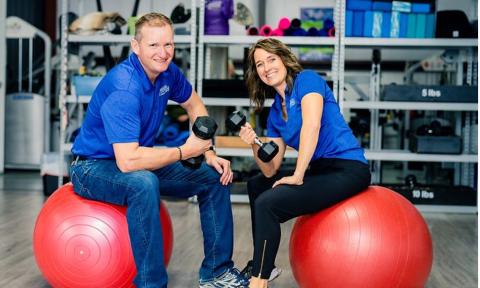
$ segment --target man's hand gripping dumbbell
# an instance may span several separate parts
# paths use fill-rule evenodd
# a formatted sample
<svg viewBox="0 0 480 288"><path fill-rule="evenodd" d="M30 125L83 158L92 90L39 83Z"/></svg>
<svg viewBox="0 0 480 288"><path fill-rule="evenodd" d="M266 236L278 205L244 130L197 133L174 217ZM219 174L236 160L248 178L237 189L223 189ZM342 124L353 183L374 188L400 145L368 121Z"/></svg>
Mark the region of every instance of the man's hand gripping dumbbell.
<svg viewBox="0 0 480 288"><path fill-rule="evenodd" d="M211 140L214 136L217 129L217 125L214 119L208 116L200 116L196 118L196 119L192 127L192 131L195 136L200 139L205 140ZM204 159L204 155L202 153L201 155L194 157L189 158L181 161L182 165L194 169L198 169L201 165Z"/></svg>
<svg viewBox="0 0 480 288"><path fill-rule="evenodd" d="M272 160L277 154L279 150L278 145L272 141L265 143L261 142L256 136L254 139L254 143L260 147L257 154L258 158L264 162L268 162ZM246 121L246 116L242 112L238 111L233 111L227 118L225 123L227 128L232 132L236 132L240 131L241 127L245 125L251 128L249 124Z"/></svg>

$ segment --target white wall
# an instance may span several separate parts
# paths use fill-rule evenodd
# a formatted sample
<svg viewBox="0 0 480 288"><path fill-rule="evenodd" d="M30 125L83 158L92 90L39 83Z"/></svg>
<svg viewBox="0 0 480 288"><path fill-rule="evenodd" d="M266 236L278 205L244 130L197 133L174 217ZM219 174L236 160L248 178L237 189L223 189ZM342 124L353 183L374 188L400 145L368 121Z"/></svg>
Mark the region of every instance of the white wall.
<svg viewBox="0 0 480 288"><path fill-rule="evenodd" d="M448 10L461 10L465 12L470 21L477 19L478 2L477 0L454 0L456 1L450 0L437 0L437 11Z"/></svg>

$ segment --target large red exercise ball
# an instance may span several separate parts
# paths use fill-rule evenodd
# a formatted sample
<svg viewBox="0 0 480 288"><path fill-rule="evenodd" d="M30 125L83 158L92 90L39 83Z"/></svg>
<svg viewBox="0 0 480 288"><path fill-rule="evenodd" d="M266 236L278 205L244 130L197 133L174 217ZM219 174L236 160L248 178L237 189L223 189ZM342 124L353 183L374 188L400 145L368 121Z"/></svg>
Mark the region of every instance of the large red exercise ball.
<svg viewBox="0 0 480 288"><path fill-rule="evenodd" d="M397 193L384 187L370 186L367 190L318 213L299 217L294 226L290 241L290 261L294 277L301 288L336 287L345 287L354 288L358 287L379 288L389 287L404 288L424 287L431 270L433 257L431 237L427 226L422 216L410 202Z"/></svg>
<svg viewBox="0 0 480 288"><path fill-rule="evenodd" d="M51 195L39 213L34 230L33 241L33 247L37 265L48 282L54 287L87 288L104 287L134 287L133 280L136 273L136 268L131 249L126 218L126 207L109 204L103 202L88 200L78 196L73 191L73 186L69 183L60 188ZM173 232L171 219L165 206L162 202L160 208L160 216L164 241L164 262L167 266L172 253L173 243Z"/></svg>

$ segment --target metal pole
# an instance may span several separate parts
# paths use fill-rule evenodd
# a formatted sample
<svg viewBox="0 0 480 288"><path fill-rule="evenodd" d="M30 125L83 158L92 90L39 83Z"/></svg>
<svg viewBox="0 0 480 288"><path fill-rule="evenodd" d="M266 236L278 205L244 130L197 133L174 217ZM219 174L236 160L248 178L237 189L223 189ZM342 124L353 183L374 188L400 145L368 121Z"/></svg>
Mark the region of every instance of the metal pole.
<svg viewBox="0 0 480 288"><path fill-rule="evenodd" d="M197 17L196 0L192 0L191 3L192 7L191 8L191 25L190 30L191 28L190 37L190 65L189 78L191 85L194 86L194 90L195 88L195 81L196 81L195 77L196 73L195 74L196 68L196 45L197 31L197 27L196 25Z"/></svg>
<svg viewBox="0 0 480 288"><path fill-rule="evenodd" d="M344 57L344 47L340 46L343 41L343 30L342 26L343 20L342 5L344 1L336 1L334 12L334 20L336 24L337 28L335 35L335 41L333 58L332 63L333 92L335 96L340 107L340 112L341 110L343 114L343 94L339 88L344 86L344 67L343 63ZM342 83L338 82L342 81Z"/></svg>
<svg viewBox="0 0 480 288"><path fill-rule="evenodd" d="M22 83L23 63L22 59L23 49L23 39L21 38L19 38L19 48L18 61L19 65L18 70L18 92L21 92L22 90Z"/></svg>
<svg viewBox="0 0 480 288"><path fill-rule="evenodd" d="M203 87L203 82L202 84L204 74L204 70L203 70L205 65L204 60L204 28L205 6L205 2L202 0L199 1L200 8L199 6L199 20L198 53L198 65L197 70L198 68L197 81L197 92L201 98L202 97L203 97L202 93Z"/></svg>
<svg viewBox="0 0 480 288"><path fill-rule="evenodd" d="M28 92L32 93L32 85L33 79L32 81L33 75L32 71L33 61L33 37L31 38L29 38L29 59L28 67L29 71Z"/></svg>
<svg viewBox="0 0 480 288"><path fill-rule="evenodd" d="M0 103L2 103L0 106L0 135L4 136L5 132L5 106L3 103L5 103L5 94L6 90L5 88L6 56L6 49L0 49ZM0 23L2 23L0 26L0 46L6 48L6 24L5 26L6 18L6 11L7 1L0 1ZM4 159L5 141L5 137L0 137L0 173L4 173Z"/></svg>
<svg viewBox="0 0 480 288"><path fill-rule="evenodd" d="M45 44L45 66L44 73L45 93L44 91L45 99L45 126L44 149L44 153L50 152L50 112L51 90L51 78L52 74L51 63L51 53L52 45L50 37L45 33L41 31L37 31L37 35L43 39Z"/></svg>
<svg viewBox="0 0 480 288"><path fill-rule="evenodd" d="M67 47L68 43L67 36L68 38L67 15L68 10L67 7L68 5L67 0L63 0L61 4L62 5L61 12L62 10L61 19L61 52L60 83L61 83L59 99L60 118L59 157L59 168L58 187L63 186L63 172L64 166L63 162L64 158L64 150L65 132L67 125L67 109L66 105L67 87L67 79L68 65L67 61L68 54Z"/></svg>

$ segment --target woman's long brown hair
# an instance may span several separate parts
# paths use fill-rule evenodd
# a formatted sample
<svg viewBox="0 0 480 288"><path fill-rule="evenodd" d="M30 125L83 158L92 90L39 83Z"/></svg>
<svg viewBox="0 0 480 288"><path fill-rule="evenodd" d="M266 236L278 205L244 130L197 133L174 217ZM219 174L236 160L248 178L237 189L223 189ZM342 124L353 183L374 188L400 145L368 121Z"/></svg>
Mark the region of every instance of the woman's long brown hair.
<svg viewBox="0 0 480 288"><path fill-rule="evenodd" d="M279 56L286 68L287 72L286 81L289 91L291 91L295 77L303 69L299 63L297 58L285 44L278 40L273 38L268 38L257 41L250 49L247 60L247 68L245 78L250 100L255 104L257 111L262 110L266 97L273 97L276 92L274 88L264 83L260 78L257 72L255 63L254 54L257 49L262 49L268 52Z"/></svg>

